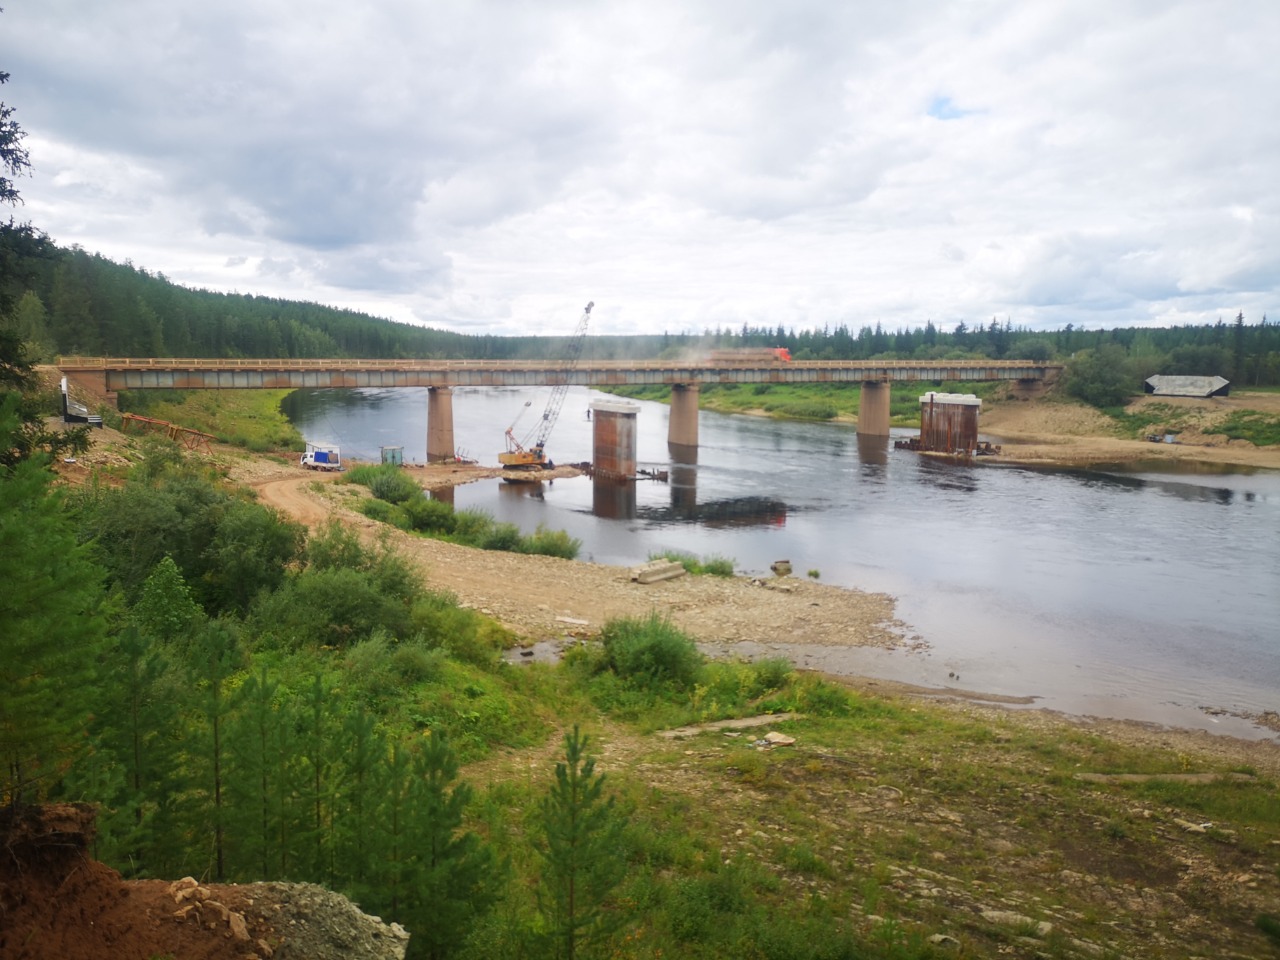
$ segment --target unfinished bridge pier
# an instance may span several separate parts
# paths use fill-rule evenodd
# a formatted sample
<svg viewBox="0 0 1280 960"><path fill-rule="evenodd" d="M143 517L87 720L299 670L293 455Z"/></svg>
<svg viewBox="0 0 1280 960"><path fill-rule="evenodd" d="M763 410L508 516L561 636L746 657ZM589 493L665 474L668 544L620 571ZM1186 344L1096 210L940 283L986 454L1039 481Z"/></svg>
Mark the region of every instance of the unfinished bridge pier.
<svg viewBox="0 0 1280 960"><path fill-rule="evenodd" d="M677 383L672 385L668 440L669 444L685 447L696 447L698 443L698 407L700 388L698 383Z"/></svg>
<svg viewBox="0 0 1280 960"><path fill-rule="evenodd" d="M858 435L877 436L890 436L890 382L882 381L863 381L861 385L859 410L857 421L857 431Z"/></svg>
<svg viewBox="0 0 1280 960"><path fill-rule="evenodd" d="M427 459L428 463L441 462L455 459L456 455L452 405L452 387L432 386L428 388Z"/></svg>

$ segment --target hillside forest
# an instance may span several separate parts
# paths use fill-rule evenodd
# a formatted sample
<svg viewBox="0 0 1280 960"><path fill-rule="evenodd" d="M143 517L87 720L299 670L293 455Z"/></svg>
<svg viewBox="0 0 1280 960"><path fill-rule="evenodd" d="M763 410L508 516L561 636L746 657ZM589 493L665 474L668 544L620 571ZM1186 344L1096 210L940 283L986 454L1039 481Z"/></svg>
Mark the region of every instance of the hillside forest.
<svg viewBox="0 0 1280 960"><path fill-rule="evenodd" d="M338 358L408 358L533 359L563 355L567 337L470 335L401 323L308 302L183 288L162 275L74 247L63 249L29 228L24 235L9 229L0 238L0 319L24 341L34 359L49 360L58 355ZM796 360L1015 358L1057 362L1089 360L1082 375L1092 380L1114 378L1130 393L1139 392L1142 379L1156 373L1224 376L1238 386L1280 385L1280 324L1238 313L1230 322L1176 327L1134 327L1088 330L1069 325L1055 331L1032 331L998 319L960 323L945 331L929 319L917 327L887 330L877 323L797 330L754 326L621 337L596 328L585 345L584 356L600 359L669 358L713 348L785 346ZM574 317L565 317L564 333L571 331Z"/></svg>

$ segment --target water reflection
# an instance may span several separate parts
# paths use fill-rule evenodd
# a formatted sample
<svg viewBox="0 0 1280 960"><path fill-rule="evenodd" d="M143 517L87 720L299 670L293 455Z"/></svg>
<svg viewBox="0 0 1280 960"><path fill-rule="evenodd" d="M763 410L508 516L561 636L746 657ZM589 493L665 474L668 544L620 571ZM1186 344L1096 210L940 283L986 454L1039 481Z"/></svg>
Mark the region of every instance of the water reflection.
<svg viewBox="0 0 1280 960"><path fill-rule="evenodd" d="M967 493L974 493L980 488L975 467L934 456L918 455L918 474L922 483L939 489Z"/></svg>
<svg viewBox="0 0 1280 960"><path fill-rule="evenodd" d="M1123 473L1100 472L1095 469L1083 470L1061 470L1056 473L1071 478L1089 487L1112 489L1125 492L1137 492L1150 491L1189 502L1214 503L1229 505L1234 502L1237 492L1231 488L1136 476ZM1246 490L1243 497L1248 502L1252 502L1256 495Z"/></svg>
<svg viewBox="0 0 1280 960"><path fill-rule="evenodd" d="M703 503L677 509L673 507L647 506L639 509L638 518L655 525L665 525L677 523L692 523L720 529L726 528L760 526L784 527L788 518L789 508L786 503L775 498L754 496L713 500Z"/></svg>
<svg viewBox="0 0 1280 960"><path fill-rule="evenodd" d="M543 482L539 481L512 480L504 477L504 481L499 486L499 495L507 497L523 497L536 500L544 500L546 491Z"/></svg>
<svg viewBox="0 0 1280 960"><path fill-rule="evenodd" d="M697 507L697 477L698 447L669 443L668 448L671 461L669 476L671 509L673 514L683 519L694 520Z"/></svg>
<svg viewBox="0 0 1280 960"><path fill-rule="evenodd" d="M882 436L870 435L860 433L856 436L858 456L860 462L864 468L888 466L889 461L890 436L886 435ZM880 470L863 469L863 475L874 478L883 478L886 471Z"/></svg>
<svg viewBox="0 0 1280 960"><path fill-rule="evenodd" d="M618 480L605 477L595 477L592 486L592 513L597 517L614 520L633 520L636 516L637 505L636 496L636 484L628 480Z"/></svg>

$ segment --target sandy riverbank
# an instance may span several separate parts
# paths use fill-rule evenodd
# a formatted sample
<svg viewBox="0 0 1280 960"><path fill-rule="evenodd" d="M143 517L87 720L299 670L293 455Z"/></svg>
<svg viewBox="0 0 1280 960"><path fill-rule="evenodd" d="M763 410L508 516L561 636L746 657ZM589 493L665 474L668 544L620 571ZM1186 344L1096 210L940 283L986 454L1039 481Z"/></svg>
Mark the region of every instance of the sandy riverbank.
<svg viewBox="0 0 1280 960"><path fill-rule="evenodd" d="M1280 447L1257 447L1245 440L1230 440L1225 435L1205 432L1235 412L1247 409L1280 416L1280 394L1241 392L1225 398L1196 398L1141 397L1126 407L1132 414L1152 409L1170 410L1180 426L1177 443L1168 444L1116 437L1116 423L1100 411L1082 404L1055 399L1021 402L1012 400L983 405L979 430L1002 444L1003 454L988 461L1037 465L1081 466L1146 461L1216 464L1265 469L1280 469ZM1165 432L1154 425L1152 433Z"/></svg>

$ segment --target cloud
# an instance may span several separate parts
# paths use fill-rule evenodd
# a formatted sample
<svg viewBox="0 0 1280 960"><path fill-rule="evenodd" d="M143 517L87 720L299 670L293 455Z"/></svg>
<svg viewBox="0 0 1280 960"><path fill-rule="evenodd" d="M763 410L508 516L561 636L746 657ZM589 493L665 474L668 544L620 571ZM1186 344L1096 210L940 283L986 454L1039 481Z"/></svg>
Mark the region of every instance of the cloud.
<svg viewBox="0 0 1280 960"><path fill-rule="evenodd" d="M491 0L353 5L327 0L136 0L108 7L90 0L44 0L0 13L11 50L6 98L29 137L35 176L19 182L31 216L57 239L137 262L193 285L364 306L377 314L463 329L509 332L576 316L582 296L599 302L597 327L622 332L730 325L919 324L930 318L982 320L996 314L1033 326L1213 319L1224 309L1276 315L1280 270L1273 258L1280 204L1272 184L1280 130L1258 119L1280 115L1280 66L1258 37L1280 35L1280 8L1266 0L1046 4L902 2L890 5L632 0L593 5L564 0L524 6Z"/></svg>

